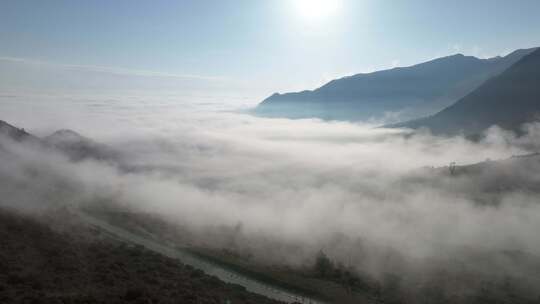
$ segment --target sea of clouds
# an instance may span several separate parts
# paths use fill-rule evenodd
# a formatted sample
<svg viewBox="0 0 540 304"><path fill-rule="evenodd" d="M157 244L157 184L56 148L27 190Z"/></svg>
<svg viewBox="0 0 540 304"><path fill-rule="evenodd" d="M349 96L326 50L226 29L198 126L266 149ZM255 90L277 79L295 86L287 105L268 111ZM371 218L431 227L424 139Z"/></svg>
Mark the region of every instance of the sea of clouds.
<svg viewBox="0 0 540 304"><path fill-rule="evenodd" d="M71 129L118 152L119 159L105 161L89 160L74 162L62 154L30 145L18 144L5 139L0 140L0 201L2 205L31 210L52 204L76 205L108 200L141 212L157 214L174 224L182 225L214 247L228 247L250 253L265 262L302 266L322 249L335 260L376 276L387 271L419 271L432 265L473 265L472 260L479 259L481 263L474 263L475 271L497 275L512 274L535 279L540 249L540 214L539 193L525 187L507 187L496 192L490 191L499 180L493 179L493 172L452 176L446 167L453 161L459 166L536 152L538 148L540 127L534 124L526 126L528 134L521 138L495 127L488 130L483 141L473 142L461 137L435 137L425 130L414 134L410 130L384 129L369 124L321 121L314 119L296 120L259 118L234 110L236 105L218 108L212 103L185 103L163 98L150 99L125 97L114 99L60 97L32 99L4 95L0 105L0 118L41 137L57 129ZM526 166L506 166L496 172L508 180L522 180L533 185L540 180L540 162L531 160ZM224 227L233 227L234 236L216 237L215 233ZM528 257L517 259L508 251Z"/></svg>

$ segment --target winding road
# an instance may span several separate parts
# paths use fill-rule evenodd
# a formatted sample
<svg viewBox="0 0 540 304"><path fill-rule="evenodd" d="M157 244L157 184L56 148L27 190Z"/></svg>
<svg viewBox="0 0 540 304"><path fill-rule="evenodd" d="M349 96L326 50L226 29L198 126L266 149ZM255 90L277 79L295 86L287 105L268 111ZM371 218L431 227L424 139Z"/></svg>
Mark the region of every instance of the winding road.
<svg viewBox="0 0 540 304"><path fill-rule="evenodd" d="M207 274L214 276L223 281L245 287L248 291L259 294L278 301L289 303L324 304L320 300L316 300L284 289L276 287L241 274L234 272L219 265L211 263L182 250L164 245L154 240L149 239L133 233L87 214L82 212L78 214L84 221L91 225L109 233L122 240L130 243L143 246L147 249L171 258L175 258L188 265L201 270Z"/></svg>

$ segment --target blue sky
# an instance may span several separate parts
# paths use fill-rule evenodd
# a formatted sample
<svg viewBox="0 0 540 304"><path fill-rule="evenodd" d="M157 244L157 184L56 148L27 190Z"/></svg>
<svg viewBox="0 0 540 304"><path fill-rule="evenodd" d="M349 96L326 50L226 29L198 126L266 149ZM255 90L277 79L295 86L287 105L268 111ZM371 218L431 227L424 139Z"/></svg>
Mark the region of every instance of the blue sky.
<svg viewBox="0 0 540 304"><path fill-rule="evenodd" d="M0 57L67 66L86 66L115 69L126 72L133 71L227 81L237 90L247 90L245 96L256 99L275 92L313 88L332 78L395 66L403 66L458 52L484 57L504 54L516 49L540 45L540 0L503 1L499 0L452 1L434 0L341 0L340 9L327 16L311 18L304 16L305 4L298 6L295 0L225 0L143 1L135 0L53 1L1 0L0 5Z"/></svg>

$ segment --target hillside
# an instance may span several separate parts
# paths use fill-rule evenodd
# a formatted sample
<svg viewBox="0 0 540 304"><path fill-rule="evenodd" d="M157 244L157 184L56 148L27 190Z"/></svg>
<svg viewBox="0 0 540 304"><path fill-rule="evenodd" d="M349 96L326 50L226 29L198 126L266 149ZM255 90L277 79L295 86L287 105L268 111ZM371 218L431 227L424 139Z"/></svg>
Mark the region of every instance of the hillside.
<svg viewBox="0 0 540 304"><path fill-rule="evenodd" d="M24 215L0 208L0 235L2 242L0 249L0 303L209 303L225 303L226 299L234 303L279 303L272 300L247 292L243 287L225 283L200 271L174 260L151 252L142 247L132 246L117 240L93 228L80 224L74 215L64 210L57 211L39 219ZM53 223L55 218L63 218L62 223L46 224L46 221Z"/></svg>
<svg viewBox="0 0 540 304"><path fill-rule="evenodd" d="M521 124L538 120L540 112L540 49L526 56L500 75L491 79L457 102L432 116L417 120L394 125L396 127L418 128L423 127L430 129L434 134L455 134L462 133L466 135L474 135L479 133L493 125L520 132Z"/></svg>
<svg viewBox="0 0 540 304"><path fill-rule="evenodd" d="M100 160L108 160L113 159L117 156L115 152L105 145L96 142L79 134L75 131L63 129L55 132L42 140L47 144L67 154L72 160L76 161L89 158Z"/></svg>
<svg viewBox="0 0 540 304"><path fill-rule="evenodd" d="M42 148L59 151L74 161L79 161L87 159L110 161L118 161L118 153L109 147L103 144L94 141L81 135L74 131L65 129L57 131L46 137L40 138L29 133L23 129L12 125L0 119L0 139L5 138L10 140L38 145ZM3 146L0 141L0 148Z"/></svg>
<svg viewBox="0 0 540 304"><path fill-rule="evenodd" d="M331 120L363 120L373 118L377 119L387 117L392 121L398 119L402 120L416 118L434 113L453 103L469 93L490 78L502 72L534 49L526 49L516 51L504 57L499 57L484 59L459 54L434 60L408 67L404 67L364 74L359 74L334 80L315 90L281 94L277 93L264 100L254 111L257 115L273 117L304 118L314 117Z"/></svg>
<svg viewBox="0 0 540 304"><path fill-rule="evenodd" d="M18 128L2 120L0 120L0 135L3 135L8 137L13 140L18 141L26 140L30 139L33 140L37 140L37 138L27 132L23 129Z"/></svg>

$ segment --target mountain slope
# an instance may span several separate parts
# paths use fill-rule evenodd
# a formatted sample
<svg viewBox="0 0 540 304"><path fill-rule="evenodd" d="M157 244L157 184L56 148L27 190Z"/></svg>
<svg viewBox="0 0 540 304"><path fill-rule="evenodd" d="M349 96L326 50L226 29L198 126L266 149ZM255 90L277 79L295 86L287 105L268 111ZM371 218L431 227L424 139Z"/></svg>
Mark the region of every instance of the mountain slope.
<svg viewBox="0 0 540 304"><path fill-rule="evenodd" d="M7 138L12 141L28 143L41 146L43 148L59 151L74 161L79 161L87 159L104 160L115 161L119 154L107 146L96 142L77 133L71 130L59 130L48 136L43 138L37 137L27 132L23 128L18 128L0 119L0 140ZM0 149L2 149L2 142L0 142Z"/></svg>
<svg viewBox="0 0 540 304"><path fill-rule="evenodd" d="M497 57L489 59L480 59L462 54L437 59L409 67L398 68L365 74L360 74L331 81L325 85L313 91L305 91L296 93L274 94L262 102L254 111L258 115L274 117L303 118L316 117L324 119L349 120L363 120L371 118L381 118L390 113L397 114L400 120L416 118L434 113L440 110L466 95L492 76L499 74L534 49L516 51L504 57Z"/></svg>
<svg viewBox="0 0 540 304"><path fill-rule="evenodd" d="M109 160L114 158L116 153L106 146L83 136L72 130L62 129L44 138L44 142L53 147L54 147L68 155L72 160L77 161L90 158L100 160Z"/></svg>
<svg viewBox="0 0 540 304"><path fill-rule="evenodd" d="M436 134L456 134L461 132L467 135L476 135L492 125L496 125L509 130L519 131L522 124L540 119L540 49L523 58L500 75L491 79L462 99L434 115L426 118L395 125L395 127L402 127L415 128L426 127Z"/></svg>
<svg viewBox="0 0 540 304"><path fill-rule="evenodd" d="M38 139L24 130L11 125L8 123L2 120L0 120L0 135L6 136L12 140L18 141L29 140L38 140Z"/></svg>
<svg viewBox="0 0 540 304"><path fill-rule="evenodd" d="M40 217L27 215L8 209L0 208L0 235L2 242L0 249L0 303L172 303L227 303L257 303L278 304L279 302L249 292L240 286L226 283L184 264L177 260L156 254L143 247L127 244L81 222L77 215L64 209L50 211Z"/></svg>

